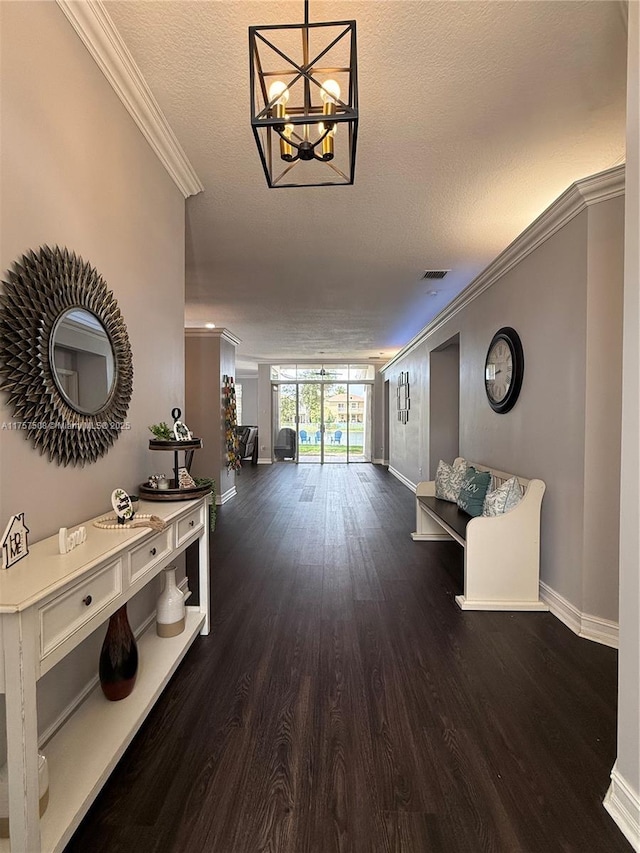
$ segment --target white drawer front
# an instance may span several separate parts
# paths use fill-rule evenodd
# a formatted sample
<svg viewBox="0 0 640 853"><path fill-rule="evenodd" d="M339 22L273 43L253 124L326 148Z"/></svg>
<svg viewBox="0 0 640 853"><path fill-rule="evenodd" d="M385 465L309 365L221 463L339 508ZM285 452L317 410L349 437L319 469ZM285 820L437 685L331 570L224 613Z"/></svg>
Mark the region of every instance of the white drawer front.
<svg viewBox="0 0 640 853"><path fill-rule="evenodd" d="M165 530L157 534L140 546L131 552L129 568L129 583L134 583L161 560L172 551L171 536L172 528L168 526Z"/></svg>
<svg viewBox="0 0 640 853"><path fill-rule="evenodd" d="M73 587L60 594L39 608L40 636L40 656L44 658L96 615L110 602L117 598L122 590L122 563L120 558L99 570Z"/></svg>
<svg viewBox="0 0 640 853"><path fill-rule="evenodd" d="M178 547L192 534L197 531L201 530L204 524L204 515L205 507L201 505L179 520L177 524L177 536L176 547Z"/></svg>

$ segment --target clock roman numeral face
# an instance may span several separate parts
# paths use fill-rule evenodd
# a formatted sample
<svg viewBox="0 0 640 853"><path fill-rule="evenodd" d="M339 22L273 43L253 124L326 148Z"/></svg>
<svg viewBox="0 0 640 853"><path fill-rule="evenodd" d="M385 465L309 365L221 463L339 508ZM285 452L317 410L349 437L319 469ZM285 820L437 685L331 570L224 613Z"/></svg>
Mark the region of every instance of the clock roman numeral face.
<svg viewBox="0 0 640 853"><path fill-rule="evenodd" d="M513 329L503 329L495 335L488 352L485 364L485 386L488 399L494 410L500 412L509 410L513 405L517 397L522 377L521 345L518 337Z"/></svg>
<svg viewBox="0 0 640 853"><path fill-rule="evenodd" d="M487 358L485 375L486 387L489 398L498 403L502 402L507 395L512 382L513 368L513 355L511 349L506 341L499 339L491 348Z"/></svg>

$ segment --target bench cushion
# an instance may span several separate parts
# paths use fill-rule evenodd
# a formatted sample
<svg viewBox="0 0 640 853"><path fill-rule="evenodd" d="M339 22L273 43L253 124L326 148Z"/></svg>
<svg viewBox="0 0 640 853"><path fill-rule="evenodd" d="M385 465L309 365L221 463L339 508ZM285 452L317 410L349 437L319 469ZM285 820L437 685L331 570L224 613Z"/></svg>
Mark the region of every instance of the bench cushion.
<svg viewBox="0 0 640 853"><path fill-rule="evenodd" d="M467 525L471 518L471 516L462 510L455 504L445 500L430 496L422 496L418 498L420 503L431 510L439 517L453 530L464 539Z"/></svg>

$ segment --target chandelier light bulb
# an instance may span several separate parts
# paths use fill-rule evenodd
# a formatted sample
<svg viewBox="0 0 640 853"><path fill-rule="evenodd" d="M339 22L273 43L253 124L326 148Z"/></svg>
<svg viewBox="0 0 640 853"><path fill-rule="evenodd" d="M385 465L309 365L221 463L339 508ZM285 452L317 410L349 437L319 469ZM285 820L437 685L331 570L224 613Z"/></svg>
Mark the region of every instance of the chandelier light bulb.
<svg viewBox="0 0 640 853"><path fill-rule="evenodd" d="M275 80L277 81L272 82L268 90L268 96L269 102L276 100L276 104L285 104L289 101L290 94L289 90L283 81Z"/></svg>
<svg viewBox="0 0 640 853"><path fill-rule="evenodd" d="M335 138L337 131L337 123L334 123L332 129L330 129L327 135L333 138ZM318 124L318 129L320 134L324 134L326 129L323 121Z"/></svg>
<svg viewBox="0 0 640 853"><path fill-rule="evenodd" d="M340 99L341 90L339 84L334 79L329 79L322 84L321 91L321 97L324 103L329 103L336 104L338 99Z"/></svg>
<svg viewBox="0 0 640 853"><path fill-rule="evenodd" d="M285 123L283 132L284 138L280 138L280 153L281 159L290 162L294 157L293 146L289 142L290 139L294 130L294 125L290 123ZM283 117L285 120L289 119L289 116L285 113Z"/></svg>

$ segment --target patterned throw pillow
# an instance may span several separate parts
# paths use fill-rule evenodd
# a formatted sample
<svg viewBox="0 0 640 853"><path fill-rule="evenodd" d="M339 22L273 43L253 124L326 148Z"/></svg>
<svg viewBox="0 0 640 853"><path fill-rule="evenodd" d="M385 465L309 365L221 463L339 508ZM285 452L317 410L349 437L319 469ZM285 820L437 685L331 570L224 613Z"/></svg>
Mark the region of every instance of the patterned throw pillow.
<svg viewBox="0 0 640 853"><path fill-rule="evenodd" d="M463 478L467 468L467 462L463 459L459 459L454 465L450 465L441 460L439 462L436 474L435 483L435 493L436 497L456 503Z"/></svg>
<svg viewBox="0 0 640 853"><path fill-rule="evenodd" d="M482 515L492 517L502 514L514 508L520 501L523 495L522 487L516 477L512 477L506 481L495 490L487 493L484 504Z"/></svg>
<svg viewBox="0 0 640 853"><path fill-rule="evenodd" d="M469 467L464 475L457 502L458 506L467 513L472 516L478 516L482 515L484 502L487 491L491 482L491 472L479 472L474 467Z"/></svg>

